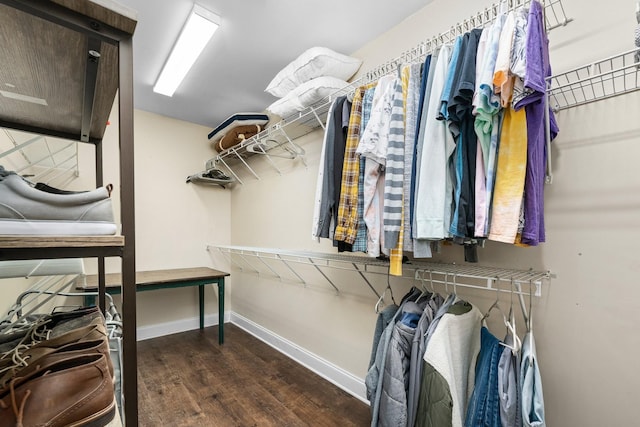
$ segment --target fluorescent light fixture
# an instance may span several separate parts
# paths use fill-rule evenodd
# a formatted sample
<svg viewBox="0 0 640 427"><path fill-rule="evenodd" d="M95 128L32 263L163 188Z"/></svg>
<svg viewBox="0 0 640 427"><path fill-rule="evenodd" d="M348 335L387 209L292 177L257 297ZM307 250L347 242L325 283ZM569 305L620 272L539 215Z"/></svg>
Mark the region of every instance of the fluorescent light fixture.
<svg viewBox="0 0 640 427"><path fill-rule="evenodd" d="M171 97L219 26L219 17L215 14L205 9L197 4L195 4L155 84L153 91Z"/></svg>

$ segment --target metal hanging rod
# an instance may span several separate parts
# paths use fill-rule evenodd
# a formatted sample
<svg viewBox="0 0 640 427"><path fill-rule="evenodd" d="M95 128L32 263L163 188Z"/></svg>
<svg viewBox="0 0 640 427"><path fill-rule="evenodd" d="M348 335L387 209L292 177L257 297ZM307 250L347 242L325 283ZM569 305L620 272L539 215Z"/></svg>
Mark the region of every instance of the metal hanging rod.
<svg viewBox="0 0 640 427"><path fill-rule="evenodd" d="M352 83L354 87L367 84L376 81L381 77L395 71L399 65L424 61L427 56L444 44L454 42L457 37L475 28L482 28L494 22L500 13L500 5L504 2L494 3L494 4L454 25L448 30L426 40L414 47L402 53L396 58L386 62L378 67L367 72L360 78ZM545 21L547 32L564 25L574 20L566 16L561 0L542 1L544 7ZM527 7L532 0L504 0L507 12L523 7Z"/></svg>
<svg viewBox="0 0 640 427"><path fill-rule="evenodd" d="M447 285L493 291L510 292L521 295L531 294L537 296L542 296L542 285L553 277L549 271L519 270L466 264L462 265L419 261L413 261L403 264L403 278ZM365 274L387 275L389 262L365 256L347 255L302 251L283 250L267 248L236 246L208 245L207 250L216 250L223 254L230 262L242 270L248 270L259 275L260 271L249 259L256 258L270 270L277 278L282 279L281 275L276 272L267 261L283 263L298 279L302 284L307 285L306 281L293 265L310 265L316 268L333 288L339 293L339 288L319 267L356 272L379 299L380 295L368 279ZM523 292L521 288L522 284L532 287L529 292ZM238 262L234 257L241 259L243 263ZM499 283L510 283L508 287Z"/></svg>

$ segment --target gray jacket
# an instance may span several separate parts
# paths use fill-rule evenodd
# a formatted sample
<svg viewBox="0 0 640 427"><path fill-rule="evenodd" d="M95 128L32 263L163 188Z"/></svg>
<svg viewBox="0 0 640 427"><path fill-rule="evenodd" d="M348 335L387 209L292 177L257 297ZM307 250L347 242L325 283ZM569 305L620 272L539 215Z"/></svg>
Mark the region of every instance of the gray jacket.
<svg viewBox="0 0 640 427"><path fill-rule="evenodd" d="M387 358L387 352L396 321L399 319L405 305L408 301L416 299L420 293L420 289L412 288L402 301L399 309L394 317L384 330L380 338L377 348L375 360L373 364L368 371L365 380L367 395L370 401L370 406L372 415L371 426L376 427L378 423L382 390L383 375Z"/></svg>
<svg viewBox="0 0 640 427"><path fill-rule="evenodd" d="M407 393L409 385L410 362L412 345L417 323L426 305L426 301L420 303L408 302L403 305L401 318L394 327L389 344L383 376L378 426L398 426L405 427L407 423Z"/></svg>

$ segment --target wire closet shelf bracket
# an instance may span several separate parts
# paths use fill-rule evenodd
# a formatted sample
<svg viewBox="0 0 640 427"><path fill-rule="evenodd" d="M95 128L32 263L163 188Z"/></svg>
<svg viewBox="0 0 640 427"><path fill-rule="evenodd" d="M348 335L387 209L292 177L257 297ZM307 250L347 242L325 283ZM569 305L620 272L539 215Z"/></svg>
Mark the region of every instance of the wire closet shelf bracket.
<svg viewBox="0 0 640 427"><path fill-rule="evenodd" d="M562 110L632 92L640 89L640 64L639 59L636 55L638 49L636 48L566 72L552 76L548 80L549 89L548 94L550 107L556 111Z"/></svg>
<svg viewBox="0 0 640 427"><path fill-rule="evenodd" d="M285 118L261 132L235 146L222 151L208 162L214 165L222 165L238 182L243 183L234 169L238 165L249 171L254 178L260 179L258 174L246 160L252 156L260 155L265 157L278 173L282 173L271 157L287 157L293 159L301 159L306 166L304 159L304 150L292 141L320 128L325 129L326 117L334 98L351 93L358 87L372 82L387 74L394 72L400 65L421 62L431 53L443 44L453 42L457 36L476 28L484 27L494 22L500 12L500 3L506 3L508 11L528 6L532 0L505 0L496 3L452 26L449 30L427 39L396 57L363 74L344 88L317 102L300 112ZM561 0L543 0L546 27L547 31L566 25L573 20L567 17Z"/></svg>

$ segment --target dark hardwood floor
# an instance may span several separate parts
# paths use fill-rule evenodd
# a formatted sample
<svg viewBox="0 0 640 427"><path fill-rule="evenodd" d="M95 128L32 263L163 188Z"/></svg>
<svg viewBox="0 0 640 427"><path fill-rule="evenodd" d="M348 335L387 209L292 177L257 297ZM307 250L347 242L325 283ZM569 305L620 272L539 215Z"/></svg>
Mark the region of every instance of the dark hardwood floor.
<svg viewBox="0 0 640 427"><path fill-rule="evenodd" d="M225 323L225 344L218 345L217 326L143 341L138 343L139 411L139 425L144 427L173 426L364 426L370 425L370 412L368 406L234 325Z"/></svg>

